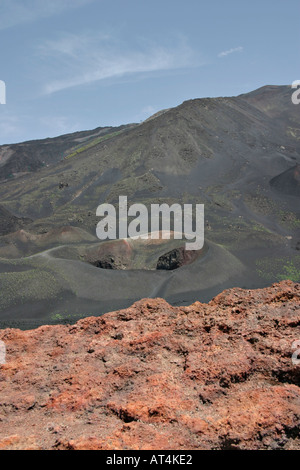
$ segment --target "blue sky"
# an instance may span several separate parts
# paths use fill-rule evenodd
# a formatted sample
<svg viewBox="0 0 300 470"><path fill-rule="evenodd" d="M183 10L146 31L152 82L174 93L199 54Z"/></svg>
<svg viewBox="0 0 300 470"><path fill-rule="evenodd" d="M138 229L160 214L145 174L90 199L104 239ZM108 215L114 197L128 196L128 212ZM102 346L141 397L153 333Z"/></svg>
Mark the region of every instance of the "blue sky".
<svg viewBox="0 0 300 470"><path fill-rule="evenodd" d="M0 105L0 144L55 136L74 131L141 121L161 109L172 107L192 98L237 95L267 84L289 84L300 78L299 61L299 0L205 0L106 0L0 0L0 80L5 81L7 90L6 105Z"/></svg>

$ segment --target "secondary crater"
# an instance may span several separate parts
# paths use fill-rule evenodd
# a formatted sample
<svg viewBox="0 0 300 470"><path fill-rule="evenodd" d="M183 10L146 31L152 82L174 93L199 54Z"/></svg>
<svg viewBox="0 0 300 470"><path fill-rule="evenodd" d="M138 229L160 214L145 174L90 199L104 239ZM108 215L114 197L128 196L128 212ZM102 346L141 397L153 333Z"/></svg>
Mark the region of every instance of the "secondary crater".
<svg viewBox="0 0 300 470"><path fill-rule="evenodd" d="M95 246L88 248L84 256L85 261L100 269L117 270L174 270L192 263L196 260L204 256L208 249L206 243L201 250L187 250L185 240L175 240L173 233L171 239L151 239L150 235L144 239L129 239L117 240L99 243Z"/></svg>

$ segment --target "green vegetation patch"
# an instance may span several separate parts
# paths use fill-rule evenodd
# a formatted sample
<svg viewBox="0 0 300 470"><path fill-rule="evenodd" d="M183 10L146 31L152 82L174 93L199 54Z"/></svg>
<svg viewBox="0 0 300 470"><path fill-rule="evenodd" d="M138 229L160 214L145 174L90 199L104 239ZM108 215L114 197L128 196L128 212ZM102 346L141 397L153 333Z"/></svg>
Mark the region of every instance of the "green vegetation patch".
<svg viewBox="0 0 300 470"><path fill-rule="evenodd" d="M79 148L65 157L65 159L69 159L95 146L100 143L118 135L124 131L117 131L115 132L98 138L94 140L88 144L84 146Z"/></svg>
<svg viewBox="0 0 300 470"><path fill-rule="evenodd" d="M294 282L300 282L300 255L297 255L291 259L292 258L264 258L256 262L257 267L257 271L260 277L268 281L273 282L278 282L284 280L290 280Z"/></svg>
<svg viewBox="0 0 300 470"><path fill-rule="evenodd" d="M159 179L150 172L148 172L143 175L139 176L133 176L125 179L113 185L107 197L107 202L118 201L119 195L126 194L129 198L139 191L151 192L156 192L162 189Z"/></svg>
<svg viewBox="0 0 300 470"><path fill-rule="evenodd" d="M60 280L55 277L52 273L36 269L35 269L24 272L12 272L0 274L0 309L4 309L16 304L32 301L49 300L57 297L63 290Z"/></svg>

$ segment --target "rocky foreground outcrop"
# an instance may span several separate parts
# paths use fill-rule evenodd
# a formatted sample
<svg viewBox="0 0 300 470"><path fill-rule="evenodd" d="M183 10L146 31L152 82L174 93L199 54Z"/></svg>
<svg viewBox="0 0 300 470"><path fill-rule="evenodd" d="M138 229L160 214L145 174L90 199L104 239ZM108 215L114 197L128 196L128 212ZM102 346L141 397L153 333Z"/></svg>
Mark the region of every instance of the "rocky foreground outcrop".
<svg viewBox="0 0 300 470"><path fill-rule="evenodd" d="M286 281L268 288L254 291L238 289L226 290L208 304L196 303L188 307L172 307L162 299L148 299L137 302L131 308L107 314L101 317L84 319L72 326L44 326L34 331L2 330L0 336L7 349L6 364L0 367L0 449L155 449L300 449L300 366L292 362L293 345L300 337L300 285Z"/></svg>

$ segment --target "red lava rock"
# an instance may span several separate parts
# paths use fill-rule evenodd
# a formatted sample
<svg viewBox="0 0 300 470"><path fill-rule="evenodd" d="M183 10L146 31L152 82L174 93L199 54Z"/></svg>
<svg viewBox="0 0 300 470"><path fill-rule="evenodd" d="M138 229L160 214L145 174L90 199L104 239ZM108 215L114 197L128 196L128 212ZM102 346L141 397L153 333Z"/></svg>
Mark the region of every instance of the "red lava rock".
<svg viewBox="0 0 300 470"><path fill-rule="evenodd" d="M300 425L300 366L292 361L293 343L300 338L300 285L287 280L269 288L257 290L230 289L220 294L208 304L196 303L188 307L172 307L162 299L147 299L137 302L128 309L82 320L71 326L44 326L32 331L24 331L9 329L0 331L0 340L4 341L7 352L6 363L0 367L0 449L96 449L100 450L241 449L300 449L299 431Z"/></svg>

